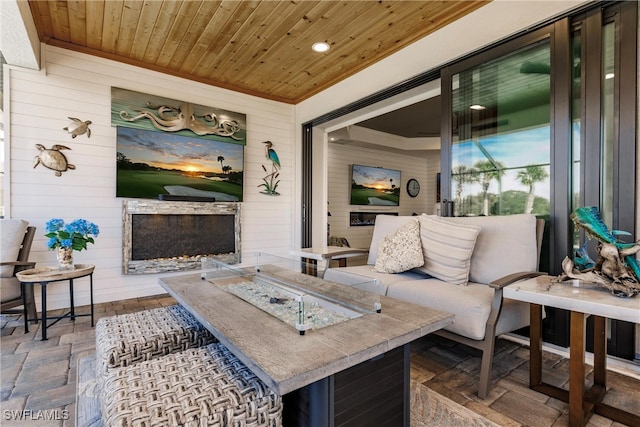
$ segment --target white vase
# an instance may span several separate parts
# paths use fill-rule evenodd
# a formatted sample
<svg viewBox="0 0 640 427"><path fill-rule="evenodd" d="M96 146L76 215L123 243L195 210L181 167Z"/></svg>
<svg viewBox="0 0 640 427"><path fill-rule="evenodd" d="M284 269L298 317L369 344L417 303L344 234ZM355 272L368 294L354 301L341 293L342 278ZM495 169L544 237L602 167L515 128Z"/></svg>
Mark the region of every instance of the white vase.
<svg viewBox="0 0 640 427"><path fill-rule="evenodd" d="M74 270L73 257L73 248L57 248L57 256L58 266L59 270Z"/></svg>

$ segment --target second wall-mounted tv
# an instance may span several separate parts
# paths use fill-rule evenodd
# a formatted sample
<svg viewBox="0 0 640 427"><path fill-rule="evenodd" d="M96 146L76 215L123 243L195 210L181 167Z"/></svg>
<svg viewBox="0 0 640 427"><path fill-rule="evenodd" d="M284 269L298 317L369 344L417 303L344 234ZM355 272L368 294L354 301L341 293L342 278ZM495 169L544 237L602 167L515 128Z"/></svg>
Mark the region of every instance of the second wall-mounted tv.
<svg viewBox="0 0 640 427"><path fill-rule="evenodd" d="M401 177L401 171L379 167L366 166L354 164L352 167L351 180L350 203L352 205L385 206L399 206Z"/></svg>

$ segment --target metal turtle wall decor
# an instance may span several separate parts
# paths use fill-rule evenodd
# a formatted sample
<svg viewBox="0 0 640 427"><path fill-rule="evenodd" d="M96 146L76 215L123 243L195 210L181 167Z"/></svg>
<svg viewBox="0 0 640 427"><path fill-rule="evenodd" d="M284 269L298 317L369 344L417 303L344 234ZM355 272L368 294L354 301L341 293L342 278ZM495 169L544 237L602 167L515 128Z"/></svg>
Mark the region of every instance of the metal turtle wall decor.
<svg viewBox="0 0 640 427"><path fill-rule="evenodd" d="M89 120L83 121L77 118L68 117L72 122L67 126L62 129L70 133L72 138L76 138L78 135L86 134L89 139L91 135L91 130L88 126L93 123Z"/></svg>
<svg viewBox="0 0 640 427"><path fill-rule="evenodd" d="M41 152L34 158L33 167L34 168L41 164L47 168L55 171L55 175L59 177L64 172L70 169L75 169L75 165L68 163L67 159L63 153L59 150L71 150L71 148L61 145L54 145L49 149L40 144L36 144L36 148Z"/></svg>

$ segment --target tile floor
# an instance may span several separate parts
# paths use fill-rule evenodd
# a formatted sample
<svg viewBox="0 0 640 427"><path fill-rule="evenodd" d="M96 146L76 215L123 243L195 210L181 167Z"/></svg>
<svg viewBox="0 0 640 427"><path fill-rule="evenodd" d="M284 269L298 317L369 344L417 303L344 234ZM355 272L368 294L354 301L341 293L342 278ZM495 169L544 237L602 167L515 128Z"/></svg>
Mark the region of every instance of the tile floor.
<svg viewBox="0 0 640 427"><path fill-rule="evenodd" d="M75 415L76 364L78 359L95 353L95 334L88 317L78 318L74 323L64 319L48 329L49 341L40 341L39 325L30 325L30 332L26 335L20 316L2 315L0 319L0 370L0 425L5 426L73 426ZM507 340L498 340L493 371L494 385L487 399L481 401L476 395L481 352L438 337L428 336L413 344L411 358L412 378L472 410L503 426L567 426L567 404L531 390L527 387L528 379L528 348ZM608 381L613 388L606 397L629 411L640 413L640 380L609 372ZM96 321L101 317L174 304L174 300L166 294L156 297L142 298L95 305ZM544 352L544 380L550 383L566 387L568 376L568 360L559 355ZM589 421L589 426L614 426L621 425L595 414ZM88 307L79 307L77 312L88 311Z"/></svg>

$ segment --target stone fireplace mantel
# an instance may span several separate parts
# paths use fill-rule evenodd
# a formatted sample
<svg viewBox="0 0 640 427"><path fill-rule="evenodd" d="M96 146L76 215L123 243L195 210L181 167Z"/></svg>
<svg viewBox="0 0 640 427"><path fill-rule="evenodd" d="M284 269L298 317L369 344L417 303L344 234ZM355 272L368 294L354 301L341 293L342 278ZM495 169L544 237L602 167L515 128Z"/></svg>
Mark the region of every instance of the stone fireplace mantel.
<svg viewBox="0 0 640 427"><path fill-rule="evenodd" d="M125 200L123 204L123 274L148 274L201 269L201 257L212 256L231 263L239 261L241 247L240 202L182 202L147 200ZM159 243L161 247L150 248L154 242ZM172 223L172 228L162 229ZM153 256L146 257L147 253Z"/></svg>

